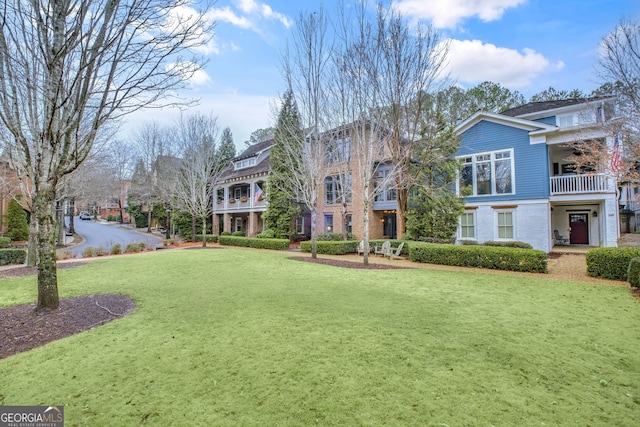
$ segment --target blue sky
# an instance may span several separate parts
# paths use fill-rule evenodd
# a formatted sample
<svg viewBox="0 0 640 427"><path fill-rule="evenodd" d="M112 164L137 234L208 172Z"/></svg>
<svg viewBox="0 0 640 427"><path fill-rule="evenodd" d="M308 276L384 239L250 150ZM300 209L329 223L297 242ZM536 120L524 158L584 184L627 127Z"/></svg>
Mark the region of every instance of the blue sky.
<svg viewBox="0 0 640 427"><path fill-rule="evenodd" d="M640 0L394 0L393 5L402 11L409 19L432 25L439 30L442 40L450 40L449 70L460 86L468 88L488 79L520 92L527 98L549 87L570 90L576 88L589 92L598 86L594 72L600 40L623 18L640 19ZM210 15L216 22L215 36L208 48L208 66L192 80L190 90L186 95L200 98L199 111L216 114L220 127L230 127L239 151L254 130L273 125L273 107L285 87L280 71L281 55L299 12L316 10L322 5L329 14L335 13L339 0L217 0ZM179 116L177 110L143 111L131 116L122 130L124 139L143 122L155 120L162 124L169 124ZM346 7L359 0L344 0Z"/></svg>

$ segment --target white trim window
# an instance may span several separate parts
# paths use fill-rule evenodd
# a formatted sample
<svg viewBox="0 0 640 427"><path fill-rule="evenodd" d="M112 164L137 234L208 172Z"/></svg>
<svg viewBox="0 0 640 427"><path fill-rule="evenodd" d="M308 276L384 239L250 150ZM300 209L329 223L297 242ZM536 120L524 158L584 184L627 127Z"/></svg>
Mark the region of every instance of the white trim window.
<svg viewBox="0 0 640 427"><path fill-rule="evenodd" d="M300 235L305 234L304 231L304 216L297 216L295 220L295 226L296 234Z"/></svg>
<svg viewBox="0 0 640 427"><path fill-rule="evenodd" d="M234 170L237 170L246 168L257 165L256 164L256 157L252 157L252 158L245 159L234 162Z"/></svg>
<svg viewBox="0 0 640 427"><path fill-rule="evenodd" d="M514 240L515 236L515 216L513 210L502 210L496 212L497 234L497 240Z"/></svg>
<svg viewBox="0 0 640 427"><path fill-rule="evenodd" d="M462 214L460 218L460 231L459 236L461 240L476 240L475 231L475 213L472 211L467 211Z"/></svg>
<svg viewBox="0 0 640 427"><path fill-rule="evenodd" d="M513 149L499 151L475 154L470 156L465 156L457 158L461 161L461 168L458 180L458 193L464 196L474 196L515 194L515 173Z"/></svg>

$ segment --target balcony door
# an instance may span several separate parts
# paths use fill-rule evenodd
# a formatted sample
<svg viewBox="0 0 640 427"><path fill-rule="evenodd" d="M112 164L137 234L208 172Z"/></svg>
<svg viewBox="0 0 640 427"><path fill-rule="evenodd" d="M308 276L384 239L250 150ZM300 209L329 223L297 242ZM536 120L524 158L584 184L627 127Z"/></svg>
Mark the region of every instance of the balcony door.
<svg viewBox="0 0 640 427"><path fill-rule="evenodd" d="M589 245L588 214L586 213L581 213L579 214L569 214L570 236L570 244L583 245Z"/></svg>

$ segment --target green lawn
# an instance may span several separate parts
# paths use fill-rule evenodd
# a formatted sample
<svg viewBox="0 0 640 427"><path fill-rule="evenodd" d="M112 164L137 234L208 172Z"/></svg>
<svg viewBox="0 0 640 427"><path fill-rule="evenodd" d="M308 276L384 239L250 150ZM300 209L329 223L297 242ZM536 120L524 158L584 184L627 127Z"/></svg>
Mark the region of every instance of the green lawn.
<svg viewBox="0 0 640 427"><path fill-rule="evenodd" d="M133 314L95 329L0 361L0 405L65 405L66 426L196 426L227 425L258 426L347 425L520 426L578 425L637 426L640 420L640 305L625 288L502 275L415 270L351 270L288 260L288 253L227 249L169 251L94 261L87 266L59 271L61 297L95 293L123 293L131 296L139 306ZM35 301L35 277L0 281L0 306Z"/></svg>

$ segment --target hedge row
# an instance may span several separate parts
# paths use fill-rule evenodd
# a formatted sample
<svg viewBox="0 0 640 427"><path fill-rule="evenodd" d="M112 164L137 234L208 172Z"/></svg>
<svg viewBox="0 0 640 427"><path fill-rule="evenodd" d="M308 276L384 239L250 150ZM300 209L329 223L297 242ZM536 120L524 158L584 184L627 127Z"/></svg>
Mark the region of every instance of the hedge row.
<svg viewBox="0 0 640 427"><path fill-rule="evenodd" d="M359 241L351 240L346 241L317 241L316 251L318 254L339 255L343 255L357 252ZM311 252L312 245L312 241L301 241L300 246L302 252Z"/></svg>
<svg viewBox="0 0 640 427"><path fill-rule="evenodd" d="M26 262L26 258L27 252L23 249L0 249L0 265L23 264Z"/></svg>
<svg viewBox="0 0 640 427"><path fill-rule="evenodd" d="M214 243L218 241L218 235L208 234L206 236L206 242ZM202 234L196 234L195 236L196 242L202 242Z"/></svg>
<svg viewBox="0 0 640 427"><path fill-rule="evenodd" d="M410 252L410 261L447 265L515 271L547 273L547 254L543 251L528 249L499 247L453 245L420 243L411 243Z"/></svg>
<svg viewBox="0 0 640 427"><path fill-rule="evenodd" d="M586 255L587 269L587 273L592 276L616 280L627 280L628 269L631 259L636 257L640 257L640 248L630 247L616 247L614 248L597 248L589 250Z"/></svg>
<svg viewBox="0 0 640 427"><path fill-rule="evenodd" d="M219 244L223 245L232 246L250 247L255 248L263 249L286 250L289 248L289 239L276 239L254 238L231 236L223 236L221 235L218 240Z"/></svg>

